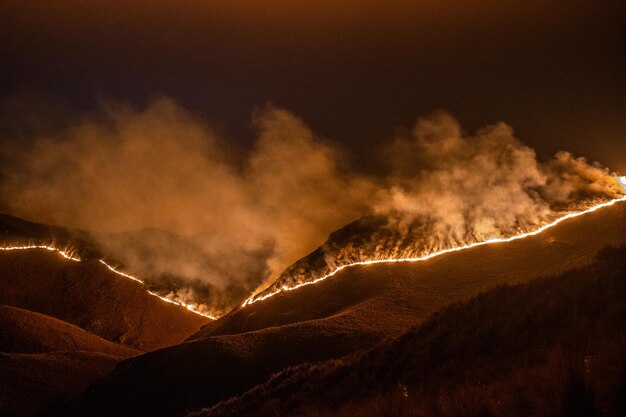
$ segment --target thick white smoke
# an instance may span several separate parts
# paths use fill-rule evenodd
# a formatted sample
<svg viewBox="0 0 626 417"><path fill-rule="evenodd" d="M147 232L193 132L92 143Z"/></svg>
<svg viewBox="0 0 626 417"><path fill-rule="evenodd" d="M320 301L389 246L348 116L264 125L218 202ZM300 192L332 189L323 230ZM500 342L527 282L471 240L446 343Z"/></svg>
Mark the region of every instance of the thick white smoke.
<svg viewBox="0 0 626 417"><path fill-rule="evenodd" d="M482 128L472 135L464 135L458 122L448 114L439 112L428 118L420 119L410 137L397 139L392 156L394 175L389 188L376 207L379 213L395 212L405 221L416 217L433 221L433 238L437 241L463 242L476 239L483 240L535 226L553 218L555 210L567 209L586 200L614 198L621 191L607 169L588 164L583 158L575 159L570 153L560 152L549 161L539 162L534 150L526 146L513 136L512 128L502 122Z"/></svg>

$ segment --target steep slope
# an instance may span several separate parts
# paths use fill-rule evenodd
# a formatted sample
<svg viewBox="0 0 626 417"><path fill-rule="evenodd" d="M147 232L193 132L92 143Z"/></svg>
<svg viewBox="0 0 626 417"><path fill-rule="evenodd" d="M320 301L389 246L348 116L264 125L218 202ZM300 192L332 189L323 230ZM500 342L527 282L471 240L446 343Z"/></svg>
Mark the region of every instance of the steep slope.
<svg viewBox="0 0 626 417"><path fill-rule="evenodd" d="M80 263L67 260L52 252L34 249L14 251L0 251L0 304L16 307L45 314L73 324L108 340L124 344L140 350L151 350L178 343L190 335L209 320L181 307L167 303L149 294L142 284L117 275L95 260L88 260Z"/></svg>
<svg viewBox="0 0 626 417"><path fill-rule="evenodd" d="M192 414L193 417L251 416L290 416L359 415L367 409L370 416L386 415L384 407L396 402L395 415L453 416L458 415L512 416L519 415L588 415L617 416L626 411L626 404L620 396L626 388L626 248L604 250L590 266L568 271L558 276L515 286L499 286L463 304L456 304L433 316L421 326L413 328L398 338L384 343L366 352L316 365L304 365L281 372L265 384L211 409Z"/></svg>
<svg viewBox="0 0 626 417"><path fill-rule="evenodd" d="M385 337L397 336L444 306L468 298L499 283L522 282L588 263L602 246L626 242L626 204L620 204L562 224L542 234L513 242L479 247L449 254L423 262L373 265L345 269L330 279L267 299L235 311L221 319L208 325L188 342L126 361L102 383L94 386L64 410L65 415L117 416L136 415L169 416L210 405L248 389L283 368L307 361L316 361L338 357L355 350L370 347Z"/></svg>

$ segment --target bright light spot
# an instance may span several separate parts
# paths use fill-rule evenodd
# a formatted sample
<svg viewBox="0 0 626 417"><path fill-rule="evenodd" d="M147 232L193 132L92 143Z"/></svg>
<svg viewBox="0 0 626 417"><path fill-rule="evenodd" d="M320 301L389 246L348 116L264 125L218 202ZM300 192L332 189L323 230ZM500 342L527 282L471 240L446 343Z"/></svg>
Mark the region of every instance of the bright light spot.
<svg viewBox="0 0 626 417"><path fill-rule="evenodd" d="M620 185L625 192L626 192L626 176L621 176L617 178L617 180Z"/></svg>

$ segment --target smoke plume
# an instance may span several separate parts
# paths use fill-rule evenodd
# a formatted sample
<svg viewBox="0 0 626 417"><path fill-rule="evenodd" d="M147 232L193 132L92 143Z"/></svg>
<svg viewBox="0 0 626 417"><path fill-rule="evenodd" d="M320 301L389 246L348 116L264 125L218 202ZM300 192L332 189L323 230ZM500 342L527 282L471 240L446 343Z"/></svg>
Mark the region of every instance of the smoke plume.
<svg viewBox="0 0 626 417"><path fill-rule="evenodd" d="M158 99L142 110L118 104L108 105L96 116L86 117L59 133L34 137L20 148L2 152L1 204L14 214L33 220L87 229L107 255L139 274L162 293L204 306L218 315L246 298L253 290L280 277L276 284L314 278L338 265L356 260L416 254L462 243L509 235L541 225L564 211L616 196L623 192L606 169L563 152L548 161L538 162L534 151L515 138L511 128L503 123L488 126L471 135L464 134L455 118L441 112L419 120L413 132L376 153L389 156L389 171L370 179L347 169L339 151L316 135L302 120L282 109L266 107L254 112L253 123L257 137L252 151L233 160L225 142L210 127L168 99ZM348 224L346 228L328 238L328 234ZM310 257L295 262L320 246Z"/></svg>

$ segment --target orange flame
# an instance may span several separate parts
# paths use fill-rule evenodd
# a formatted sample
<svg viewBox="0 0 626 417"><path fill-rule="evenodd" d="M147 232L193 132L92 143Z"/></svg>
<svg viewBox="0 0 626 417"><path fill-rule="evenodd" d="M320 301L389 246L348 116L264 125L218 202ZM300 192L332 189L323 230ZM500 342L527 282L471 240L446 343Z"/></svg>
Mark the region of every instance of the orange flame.
<svg viewBox="0 0 626 417"><path fill-rule="evenodd" d="M51 245L16 245L14 246L8 246L0 247L0 250L5 251L21 250L38 249L42 249L58 253L58 254L67 259L77 262L82 262L82 259L75 255L71 249L60 249ZM151 295L157 297L163 301L179 306L183 307L194 313L208 318L213 320L217 320L217 318L211 315L200 312L192 305L176 301L160 295L149 290L146 291ZM114 267L102 259L98 261L114 273L125 278L141 283L145 286L145 282L137 277L124 272Z"/></svg>
<svg viewBox="0 0 626 417"><path fill-rule="evenodd" d="M193 305L182 302L176 301L148 290L147 291L149 294L158 298L168 303L183 307L196 314L209 318L213 320L218 320L215 316L203 313L197 310ZM125 272L121 271L105 261L100 258L99 262L106 266L109 270L119 275L132 280L136 281L145 285L145 282L138 278Z"/></svg>
<svg viewBox="0 0 626 417"><path fill-rule="evenodd" d="M244 307L269 298L280 293L295 290L304 286L315 284L333 276L342 270L351 267L362 265L368 265L384 263L417 262L428 260L449 253L456 252L490 244L510 242L539 234L569 219L585 215L606 207L612 206L617 203L626 201L626 194L622 197L607 201L578 212L570 213L532 231L505 238L493 238L483 241L441 250L419 257L379 259L360 261L340 266L329 273L316 279L291 285L284 285L276 290L265 294L260 293L250 296L240 307ZM55 252L67 259L77 262L83 262L70 248L61 249L51 245L34 245L8 246L0 247L2 251L37 249L41 249ZM158 298L165 302L183 307L194 313L216 321L218 317L198 311L194 305L180 302L147 290L149 294ZM140 283L145 286L145 282L139 278L118 269L100 258L99 262L115 274ZM614 178L625 194L626 192L626 175Z"/></svg>

